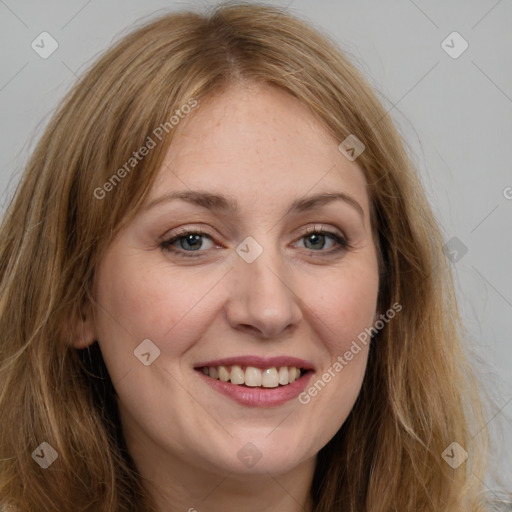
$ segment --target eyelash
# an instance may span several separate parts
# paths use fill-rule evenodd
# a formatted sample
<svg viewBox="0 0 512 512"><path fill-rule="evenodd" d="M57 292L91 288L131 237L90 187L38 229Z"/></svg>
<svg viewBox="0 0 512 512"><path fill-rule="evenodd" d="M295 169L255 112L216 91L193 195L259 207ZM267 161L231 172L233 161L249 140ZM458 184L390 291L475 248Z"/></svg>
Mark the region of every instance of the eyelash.
<svg viewBox="0 0 512 512"><path fill-rule="evenodd" d="M177 249L171 246L176 242L190 235L197 235L206 237L212 239L212 237L206 233L198 230L188 229L183 228L177 235L160 243L160 247L164 250L185 258L190 257L200 257L205 251L198 250L196 251L187 251ZM351 247L347 239L336 233L327 230L311 228L307 230L306 233L299 238L300 239L304 238L313 234L328 235L337 245L337 246L327 251L320 250L318 251L309 249L309 253L325 253L320 255L320 257L333 255L351 248Z"/></svg>

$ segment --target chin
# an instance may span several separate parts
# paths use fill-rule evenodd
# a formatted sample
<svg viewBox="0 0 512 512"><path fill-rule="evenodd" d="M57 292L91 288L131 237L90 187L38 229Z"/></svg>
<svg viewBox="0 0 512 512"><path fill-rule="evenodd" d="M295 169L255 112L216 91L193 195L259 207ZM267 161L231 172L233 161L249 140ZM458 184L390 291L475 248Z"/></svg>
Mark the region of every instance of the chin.
<svg viewBox="0 0 512 512"><path fill-rule="evenodd" d="M325 443L318 443L308 446L308 440L306 436L302 435L291 436L285 433L278 435L275 431L269 435L269 430L256 435L253 430L249 435L238 435L226 441L226 445L213 448L210 444L207 462L219 470L240 475L254 475L283 474L291 471L301 464L315 457L318 451Z"/></svg>

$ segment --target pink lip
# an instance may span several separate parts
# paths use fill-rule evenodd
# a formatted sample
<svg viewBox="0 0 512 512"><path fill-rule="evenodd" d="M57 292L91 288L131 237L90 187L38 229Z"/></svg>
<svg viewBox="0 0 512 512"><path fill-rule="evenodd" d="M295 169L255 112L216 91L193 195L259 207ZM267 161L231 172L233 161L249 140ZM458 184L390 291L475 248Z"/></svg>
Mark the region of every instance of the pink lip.
<svg viewBox="0 0 512 512"><path fill-rule="evenodd" d="M253 407L269 407L281 405L297 397L304 389L312 376L314 368L312 364L305 360L288 356L265 357L255 356L239 356L201 362L194 366L199 376L214 390L230 398L240 404ZM262 369L276 367L295 367L309 371L293 383L275 388L250 387L235 385L229 382L223 382L205 375L200 370L204 367L232 366L237 364L243 368L250 366Z"/></svg>
<svg viewBox="0 0 512 512"><path fill-rule="evenodd" d="M258 356L241 356L239 357L231 357L208 361L202 362L194 365L194 368L199 369L206 366L208 367L227 366L238 365L244 367L251 366L262 369L275 367L277 368L286 366L291 368L291 366L307 370L314 370L313 364L305 360L288 356L279 356L266 358Z"/></svg>
<svg viewBox="0 0 512 512"><path fill-rule="evenodd" d="M304 390L314 372L309 371L293 383L283 386L279 386L275 388L264 388L256 387L254 388L231 384L230 382L224 382L207 376L198 370L198 375L213 389L242 405L253 407L271 407L281 405L295 398Z"/></svg>

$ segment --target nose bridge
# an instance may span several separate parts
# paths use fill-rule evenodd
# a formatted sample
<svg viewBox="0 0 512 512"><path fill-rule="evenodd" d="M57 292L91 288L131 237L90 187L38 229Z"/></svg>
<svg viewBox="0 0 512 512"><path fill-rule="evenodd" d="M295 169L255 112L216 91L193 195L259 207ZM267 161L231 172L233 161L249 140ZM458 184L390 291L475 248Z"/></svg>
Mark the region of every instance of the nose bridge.
<svg viewBox="0 0 512 512"><path fill-rule="evenodd" d="M250 326L260 332L265 337L276 337L282 331L290 326L298 323L301 317L301 313L297 298L293 291L292 275L289 271L279 246L270 232L262 232L254 236L250 236L243 240L236 249L239 257L235 264L236 284L228 313L228 317L233 327Z"/></svg>

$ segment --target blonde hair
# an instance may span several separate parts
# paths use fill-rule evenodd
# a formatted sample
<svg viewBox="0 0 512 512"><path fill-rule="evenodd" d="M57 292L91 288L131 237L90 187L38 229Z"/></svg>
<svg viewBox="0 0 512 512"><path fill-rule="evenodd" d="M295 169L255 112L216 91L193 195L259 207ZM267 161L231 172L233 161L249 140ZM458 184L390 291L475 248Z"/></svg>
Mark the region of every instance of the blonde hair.
<svg viewBox="0 0 512 512"><path fill-rule="evenodd" d="M461 341L463 331L457 310L451 274L442 249L442 237L398 131L362 75L330 40L299 19L270 6L243 4L219 5L209 16L185 12L165 14L130 33L104 54L66 96L35 149L1 227L0 268L0 330L2 334L0 380L0 502L19 510L150 511L151 502L123 441L115 401L115 392L96 344L82 351L72 348L73 333L67 327L91 303L95 269L114 234L136 214L153 182L172 139L172 130L109 194L97 199L98 192L155 130L191 99L200 99L244 80L266 83L287 91L311 109L340 143L352 133L366 145L357 161L365 173L372 210L372 223L381 258L379 304L382 312L396 302L404 309L372 339L366 375L356 404L338 433L320 452L311 491L315 512L389 512L393 511L474 512L484 511L480 480L485 474L486 430L471 438L485 423L477 384ZM58 459L44 471L32 460L31 452L45 440L58 452ZM442 453L454 441L470 453L467 461L455 470L443 460Z"/></svg>

